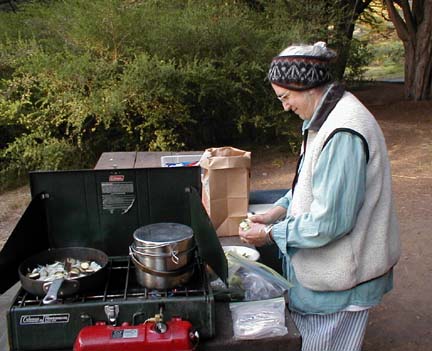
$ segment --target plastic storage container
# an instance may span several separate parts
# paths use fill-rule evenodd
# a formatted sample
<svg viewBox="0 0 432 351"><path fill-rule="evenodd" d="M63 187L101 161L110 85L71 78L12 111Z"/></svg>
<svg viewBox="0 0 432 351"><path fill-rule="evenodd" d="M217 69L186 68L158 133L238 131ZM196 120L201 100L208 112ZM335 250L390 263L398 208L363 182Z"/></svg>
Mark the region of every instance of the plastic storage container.
<svg viewBox="0 0 432 351"><path fill-rule="evenodd" d="M161 166L164 167L185 167L198 166L201 155L174 155L170 156L162 156L161 159Z"/></svg>

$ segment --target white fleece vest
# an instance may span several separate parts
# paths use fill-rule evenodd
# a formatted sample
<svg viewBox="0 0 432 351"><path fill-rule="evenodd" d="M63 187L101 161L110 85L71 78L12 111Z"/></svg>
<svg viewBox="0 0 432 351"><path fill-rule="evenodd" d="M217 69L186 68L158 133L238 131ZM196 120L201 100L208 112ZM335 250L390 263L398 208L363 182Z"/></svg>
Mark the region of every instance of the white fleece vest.
<svg viewBox="0 0 432 351"><path fill-rule="evenodd" d="M290 215L296 216L309 212L313 200L311 182L315 167L325 142L336 129L347 128L361 134L366 140L369 150L369 159L366 172L366 187L365 200L360 210L354 227L351 232L321 248L307 249L299 249L292 258L292 262L298 281L305 287L313 290L324 291L347 290L361 283L383 275L396 264L400 255L400 244L398 224L392 198L390 164L383 134L374 117L351 93L346 91L318 132L309 130L302 168L300 172L293 196Z"/></svg>

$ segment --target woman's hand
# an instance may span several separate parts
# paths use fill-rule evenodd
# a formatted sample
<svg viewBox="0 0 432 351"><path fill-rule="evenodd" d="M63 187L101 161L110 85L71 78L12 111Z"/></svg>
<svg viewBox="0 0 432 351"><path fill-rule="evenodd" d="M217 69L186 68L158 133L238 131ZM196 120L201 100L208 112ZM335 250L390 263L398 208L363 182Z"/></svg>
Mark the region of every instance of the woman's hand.
<svg viewBox="0 0 432 351"><path fill-rule="evenodd" d="M239 234L241 241L251 245L258 246L256 247L262 246L268 244L267 235L265 231L265 224L250 221L249 224L249 229L246 230L242 228L239 228Z"/></svg>
<svg viewBox="0 0 432 351"><path fill-rule="evenodd" d="M253 215L248 217L248 219L252 222L264 224L268 224L272 222L270 222L267 214L256 214L258 215Z"/></svg>
<svg viewBox="0 0 432 351"><path fill-rule="evenodd" d="M251 215L253 216L248 217L248 219L252 221L252 222L266 224L271 224L275 222L286 215L286 209L283 207L279 206L275 206L263 214Z"/></svg>
<svg viewBox="0 0 432 351"><path fill-rule="evenodd" d="M271 224L278 220L286 215L286 209L280 206L275 206L264 214L260 214L254 215L249 217L240 224L238 233L240 238L242 242L250 244L256 246L262 246L268 244L272 240L266 232L266 225Z"/></svg>

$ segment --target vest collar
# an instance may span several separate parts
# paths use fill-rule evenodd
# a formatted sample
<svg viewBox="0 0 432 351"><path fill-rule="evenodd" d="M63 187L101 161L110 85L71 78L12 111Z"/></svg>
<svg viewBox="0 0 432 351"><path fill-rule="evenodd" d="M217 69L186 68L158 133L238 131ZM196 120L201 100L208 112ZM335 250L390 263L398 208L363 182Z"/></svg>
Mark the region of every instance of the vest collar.
<svg viewBox="0 0 432 351"><path fill-rule="evenodd" d="M332 83L327 89L323 95L317 108L314 113L312 118L309 124L305 129L316 131L318 131L327 119L328 116L342 97L345 91L345 87L341 84L337 83Z"/></svg>

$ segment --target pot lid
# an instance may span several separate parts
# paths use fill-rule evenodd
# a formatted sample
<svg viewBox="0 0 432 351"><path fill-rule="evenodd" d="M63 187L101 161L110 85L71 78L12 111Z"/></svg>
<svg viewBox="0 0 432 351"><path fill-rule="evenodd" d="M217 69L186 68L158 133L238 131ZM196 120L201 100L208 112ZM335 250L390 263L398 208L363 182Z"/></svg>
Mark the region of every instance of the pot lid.
<svg viewBox="0 0 432 351"><path fill-rule="evenodd" d="M189 193L189 197L191 216L191 226L193 230L196 242L201 258L206 262L225 284L227 283L228 271L228 263L218 237L211 221L207 214L207 213L202 204L200 195L195 188L187 188L187 192Z"/></svg>
<svg viewBox="0 0 432 351"><path fill-rule="evenodd" d="M193 235L193 231L192 228L186 225L178 223L155 223L153 224L147 225L139 228L134 231L133 236L134 240L138 243L142 244L155 243L164 243L168 244L180 242L184 240L192 239Z"/></svg>

